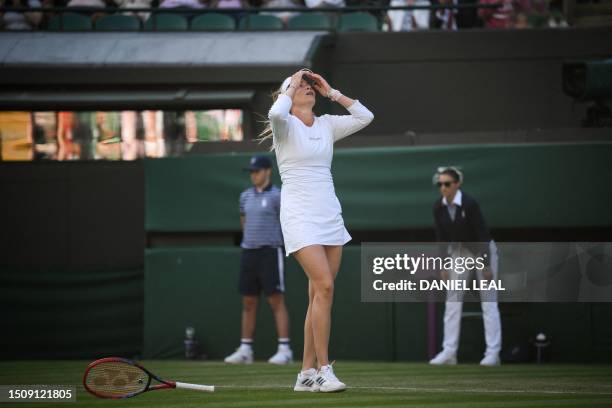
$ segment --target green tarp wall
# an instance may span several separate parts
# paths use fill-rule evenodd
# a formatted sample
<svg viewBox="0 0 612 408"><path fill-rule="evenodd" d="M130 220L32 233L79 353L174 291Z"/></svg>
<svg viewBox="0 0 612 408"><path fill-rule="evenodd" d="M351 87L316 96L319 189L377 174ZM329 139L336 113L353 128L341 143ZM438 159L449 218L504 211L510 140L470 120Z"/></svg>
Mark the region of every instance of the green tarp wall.
<svg viewBox="0 0 612 408"><path fill-rule="evenodd" d="M209 356L220 359L237 347L240 336L240 321L241 301L237 289L237 276L239 268L240 249L236 247L208 247L184 249L160 249L148 250L146 254L144 345L145 357L172 357L182 354L185 328L192 325L196 330L196 336ZM384 360L392 358L392 326L391 307L387 304L360 304L359 247L347 248L337 282L338 288L335 298L333 343L336 356L355 357L361 355L365 358ZM301 339L307 303L306 291L307 281L295 261L291 258L286 264L285 276L287 303L291 319L291 335L296 353L301 354ZM258 315L256 358L269 358L276 351L276 338L273 320L269 307L263 298ZM407 323L416 327L423 327L424 313L417 313ZM379 345L362 351L363 341L355 341L355 336ZM424 346L425 339L419 337L414 341ZM416 305L415 310L423 309L423 305Z"/></svg>
<svg viewBox="0 0 612 408"><path fill-rule="evenodd" d="M429 228L431 224L431 207L437 193L432 184L432 175L439 165L458 165L466 175L466 189L479 199L490 225L507 228L612 226L612 213L606 209L611 193L598 182L607 171L607 162L612 155L612 143L567 144L490 145L404 148L340 149L335 153L333 174L349 230ZM144 356L149 357L176 357L182 354L185 327L193 325L206 353L213 358L221 358L234 349L239 339L240 299L236 289L240 249L232 246L211 246L203 248L155 248L147 250L145 258L145 293ZM148 231L184 232L238 231L238 195L249 183L248 176L240 170L248 161L249 154L222 154L145 161L146 227ZM349 245L345 249L335 297L332 354L334 358L389 359L424 360L427 356L426 306L422 304L360 304L359 267L359 247ZM522 345L537 331L542 330L555 337L555 358L566 360L584 360L612 350L612 342L605 335L612 309L607 305L571 304L503 305L505 346ZM306 306L306 280L294 260L289 257L286 270L287 300L292 323L291 334L297 358L301 352L302 324ZM269 308L262 302L258 316L256 358L268 358L275 350L275 329ZM484 349L481 318L464 320L460 357L477 360ZM466 306L466 310L479 310L476 304Z"/></svg>
<svg viewBox="0 0 612 408"><path fill-rule="evenodd" d="M145 264L144 353L145 358L174 358L182 356L185 327L192 326L196 329L196 336L209 358L221 359L236 348L239 344L241 301L236 289L240 249L235 247L153 249L147 251ZM343 255L343 262L336 282L330 355L332 359L401 360L422 361L427 358L427 308L425 304L413 303L360 303L359 248L347 246ZM513 303L501 305L503 325L503 346L506 351L518 346L528 350L534 349L527 341L542 330L552 341L550 352L554 361L612 361L612 308L610 304L543 304ZM291 320L291 338L296 360L300 358L302 349L302 327L307 301L306 293L307 281L295 261L290 257L285 271L287 304ZM469 313L463 320L459 356L462 361L479 361L485 349L481 316ZM276 337L273 319L269 308L263 299L259 310L255 341L255 358L262 360L269 358L276 350ZM463 310L476 313L481 306L477 303L466 303ZM437 304L438 327L441 328L442 304Z"/></svg>
<svg viewBox="0 0 612 408"><path fill-rule="evenodd" d="M608 211L606 203L612 199L612 191L597 181L610 172L609 161L612 156L612 143L585 143L581 144L468 145L437 147L403 147L336 150L333 168L336 190L342 204L345 221L348 228L362 230L377 229L429 228L432 224L431 207L438 193L432 184L432 176L438 166L455 165L461 167L465 175L465 190L477 197L491 228L612 226L612 211ZM248 160L249 154L222 154L168 159L147 160L145 164L146 230L151 231L218 231L239 229L237 210L239 192L248 186L248 177L240 171Z"/></svg>

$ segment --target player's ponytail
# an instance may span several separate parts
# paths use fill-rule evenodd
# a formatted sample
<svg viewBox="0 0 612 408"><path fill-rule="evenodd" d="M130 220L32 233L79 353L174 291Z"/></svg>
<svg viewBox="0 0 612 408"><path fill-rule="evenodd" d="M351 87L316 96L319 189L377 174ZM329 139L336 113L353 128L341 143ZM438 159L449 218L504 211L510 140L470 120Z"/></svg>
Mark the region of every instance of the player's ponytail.
<svg viewBox="0 0 612 408"><path fill-rule="evenodd" d="M271 124L269 119L265 118L262 122L261 120L260 123L264 123L264 130L258 135L256 139L259 144L269 139L272 139L272 131ZM276 102L277 98L281 93L280 89L273 92L271 96L273 103ZM273 142L270 148L270 151L274 150L274 145Z"/></svg>

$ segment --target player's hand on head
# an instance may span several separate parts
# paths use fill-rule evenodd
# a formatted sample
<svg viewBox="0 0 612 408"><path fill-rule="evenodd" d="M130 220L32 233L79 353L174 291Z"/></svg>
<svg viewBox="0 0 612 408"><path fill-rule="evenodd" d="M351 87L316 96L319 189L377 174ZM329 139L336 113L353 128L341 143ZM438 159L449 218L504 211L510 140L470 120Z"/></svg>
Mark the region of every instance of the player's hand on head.
<svg viewBox="0 0 612 408"><path fill-rule="evenodd" d="M314 73L309 73L309 77L313 79L314 81L314 88L323 96L327 97L328 94L331 89L331 87L328 83L321 75Z"/></svg>
<svg viewBox="0 0 612 408"><path fill-rule="evenodd" d="M300 86L302 79L303 76L305 72L306 71L300 70L295 73L292 76L291 82L289 86L294 88L298 88Z"/></svg>

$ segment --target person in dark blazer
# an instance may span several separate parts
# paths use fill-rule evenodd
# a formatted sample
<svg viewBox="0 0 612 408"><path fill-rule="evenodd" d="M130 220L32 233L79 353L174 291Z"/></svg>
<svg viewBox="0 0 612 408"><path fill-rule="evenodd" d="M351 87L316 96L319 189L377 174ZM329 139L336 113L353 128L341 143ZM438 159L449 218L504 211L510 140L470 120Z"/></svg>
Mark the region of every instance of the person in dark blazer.
<svg viewBox="0 0 612 408"><path fill-rule="evenodd" d="M440 248L442 257L451 256L455 257L469 255L475 257L483 257L485 269L475 271L478 279L483 280L495 279L497 274L497 249L493 241L481 210L476 200L460 189L463 181L462 173L458 169L451 167L442 169L436 175L436 182L442 198L436 200L433 206L433 215L435 224L436 240L441 243ZM458 347L463 299L463 290L448 290L445 306L443 350L430 360L430 364L438 365L445 364L456 364L457 360L456 356ZM500 365L499 355L501 347L501 324L497 300L494 293L487 293L487 299L481 299L487 349L480 364L486 366ZM442 270L441 279L458 279L458 273L452 270Z"/></svg>

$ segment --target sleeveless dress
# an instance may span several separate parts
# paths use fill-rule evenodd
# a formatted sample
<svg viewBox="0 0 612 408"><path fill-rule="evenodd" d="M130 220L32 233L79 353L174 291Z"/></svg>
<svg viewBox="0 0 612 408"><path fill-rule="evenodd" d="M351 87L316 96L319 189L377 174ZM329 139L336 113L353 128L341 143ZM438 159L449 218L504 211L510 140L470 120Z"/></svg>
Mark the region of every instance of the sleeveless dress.
<svg viewBox="0 0 612 408"><path fill-rule="evenodd" d="M281 227L285 244L286 256L306 246L315 244L328 245L343 245L352 239L344 225L341 206L335 193L331 170L333 143L360 130L373 120L374 115L357 100L348 108L350 115L327 115L315 116L314 123L310 126L305 125L301 120L290 113L292 99L288 95L280 94L268 113L273 135L273 144L282 182L280 214Z"/></svg>

